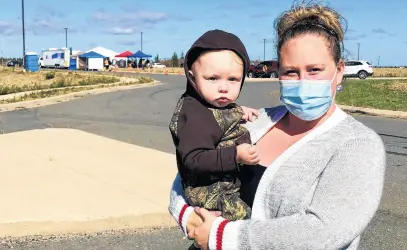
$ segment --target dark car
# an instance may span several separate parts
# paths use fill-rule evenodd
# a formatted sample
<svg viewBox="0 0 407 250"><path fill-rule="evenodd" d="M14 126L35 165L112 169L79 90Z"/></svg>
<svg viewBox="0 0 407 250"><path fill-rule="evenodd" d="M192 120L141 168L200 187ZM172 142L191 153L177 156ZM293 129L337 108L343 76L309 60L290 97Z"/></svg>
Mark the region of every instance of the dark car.
<svg viewBox="0 0 407 250"><path fill-rule="evenodd" d="M277 61L275 60L268 60L270 61L265 61L261 62L257 65L251 65L248 72L247 76L250 78L278 78L278 72Z"/></svg>
<svg viewBox="0 0 407 250"><path fill-rule="evenodd" d="M22 66L22 62L17 60L9 60L11 61L7 61L7 66L10 67L14 67L16 66L20 67Z"/></svg>

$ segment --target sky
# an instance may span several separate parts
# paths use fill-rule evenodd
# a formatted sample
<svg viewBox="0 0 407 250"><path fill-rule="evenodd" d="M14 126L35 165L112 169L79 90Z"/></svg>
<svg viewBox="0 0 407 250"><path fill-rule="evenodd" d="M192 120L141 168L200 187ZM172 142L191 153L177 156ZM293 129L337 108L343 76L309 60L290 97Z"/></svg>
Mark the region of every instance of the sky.
<svg viewBox="0 0 407 250"><path fill-rule="evenodd" d="M206 31L212 29L221 29L236 34L244 43L252 60L264 60L264 39L266 39L265 60L275 59L275 42L274 20L282 12L290 8L292 0L269 1L251 0L207 0L203 1L181 0L156 0L152 1L126 0L74 0L62 1L40 0L25 0L26 52L40 52L44 49L65 47L65 27L68 28L68 46L76 50L85 51L101 45L119 53L128 50L135 52L141 49L141 32L143 32L143 52L168 59L174 52L185 53L195 40ZM358 43L360 43L359 58L365 60L375 65L390 66L407 65L407 16L404 12L407 8L407 0L397 0L386 1L379 0L332 0L323 2L336 9L347 20L347 29L345 47L350 59L358 59ZM0 57L21 57L23 48L22 29L22 13L21 0L0 0Z"/></svg>

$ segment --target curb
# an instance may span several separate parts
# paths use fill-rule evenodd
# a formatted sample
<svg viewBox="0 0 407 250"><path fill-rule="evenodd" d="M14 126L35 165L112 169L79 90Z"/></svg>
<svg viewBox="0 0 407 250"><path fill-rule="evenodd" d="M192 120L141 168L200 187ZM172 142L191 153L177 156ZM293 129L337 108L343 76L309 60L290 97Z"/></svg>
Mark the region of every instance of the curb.
<svg viewBox="0 0 407 250"><path fill-rule="evenodd" d="M43 106L69 101L83 97L87 95L93 95L124 90L136 89L139 88L155 86L162 83L159 81L154 80L153 82L149 83L132 85L120 86L97 88L89 90L80 91L67 94L44 98L26 101L11 103L4 104L0 104L0 112L4 112L16 110L21 109L25 109Z"/></svg>
<svg viewBox="0 0 407 250"><path fill-rule="evenodd" d="M173 76L178 75L185 76L185 74L184 73L178 74L180 73L170 73L164 74L166 73L149 72L145 72L129 71L115 71L117 72L111 71L114 73L131 73L138 74L157 75L171 75ZM270 81L274 82L278 82L280 80L277 78L250 78L246 77L245 80L245 82L270 82Z"/></svg>
<svg viewBox="0 0 407 250"><path fill-rule="evenodd" d="M384 110L376 109L371 108L357 107L342 105L338 105L342 110L353 113L358 113L375 116L398 119L407 119L407 112L401 111Z"/></svg>
<svg viewBox="0 0 407 250"><path fill-rule="evenodd" d="M0 232L1 238L35 236L39 235L43 236L50 235L83 234L91 233L114 230L133 229L145 229L163 227L161 228L178 226L169 213L158 213L156 214L149 214L134 216L126 216L114 218L109 218L84 221L67 221L57 222L53 221L35 222L32 221L28 222L4 223L0 225Z"/></svg>

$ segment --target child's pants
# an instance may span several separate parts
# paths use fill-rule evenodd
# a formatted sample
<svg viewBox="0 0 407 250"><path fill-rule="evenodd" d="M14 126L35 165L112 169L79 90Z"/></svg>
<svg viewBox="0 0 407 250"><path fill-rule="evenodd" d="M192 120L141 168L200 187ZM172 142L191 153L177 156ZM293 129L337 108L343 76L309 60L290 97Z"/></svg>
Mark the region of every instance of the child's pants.
<svg viewBox="0 0 407 250"><path fill-rule="evenodd" d="M244 202L240 199L239 190L233 182L216 182L216 183L206 186L195 187L187 186L184 190L187 201L189 205L194 206L202 207L209 210L215 211L219 211L222 213L221 216L227 219L232 221L236 220L249 219L251 214L251 208Z"/></svg>

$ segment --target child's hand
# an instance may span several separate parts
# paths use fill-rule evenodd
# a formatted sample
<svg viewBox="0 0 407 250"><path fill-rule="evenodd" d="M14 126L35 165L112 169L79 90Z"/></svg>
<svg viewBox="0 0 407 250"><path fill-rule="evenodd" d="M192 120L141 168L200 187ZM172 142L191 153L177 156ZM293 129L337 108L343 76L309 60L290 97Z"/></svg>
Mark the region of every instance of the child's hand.
<svg viewBox="0 0 407 250"><path fill-rule="evenodd" d="M259 163L259 156L256 147L246 143L244 143L242 144L237 146L237 162L242 163L248 165L255 165Z"/></svg>
<svg viewBox="0 0 407 250"><path fill-rule="evenodd" d="M252 121L257 117L259 116L259 111L255 109L243 106L241 106L242 110L243 108L244 114L242 117L243 120L248 121Z"/></svg>

